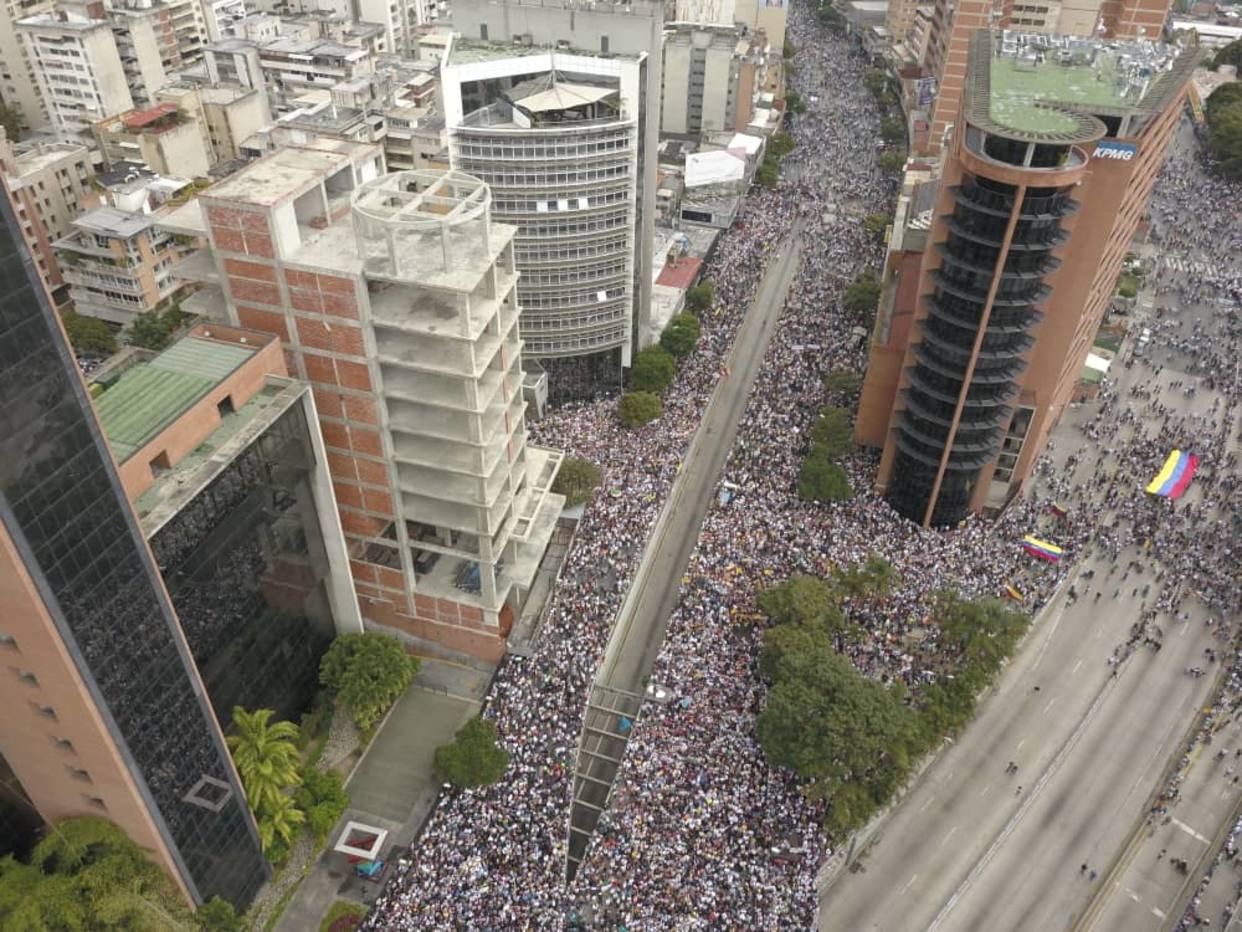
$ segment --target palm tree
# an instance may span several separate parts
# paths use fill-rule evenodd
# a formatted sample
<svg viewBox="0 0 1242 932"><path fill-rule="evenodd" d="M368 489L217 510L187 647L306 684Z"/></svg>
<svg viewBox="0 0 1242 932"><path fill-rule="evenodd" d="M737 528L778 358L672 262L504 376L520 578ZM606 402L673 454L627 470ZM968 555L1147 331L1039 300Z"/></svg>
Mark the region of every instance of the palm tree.
<svg viewBox="0 0 1242 932"><path fill-rule="evenodd" d="M258 813L257 825L261 846L267 852L278 838L287 846L291 844L297 826L304 822L305 815L296 805L292 797L282 793L277 795L274 802L269 804Z"/></svg>
<svg viewBox="0 0 1242 932"><path fill-rule="evenodd" d="M236 732L226 738L245 789L248 803L256 815L282 807L286 791L301 783L301 778L298 770L299 756L295 742L298 735L297 726L287 720L269 724L269 719L275 714L273 709L259 709L249 712L239 706L233 709L233 721Z"/></svg>

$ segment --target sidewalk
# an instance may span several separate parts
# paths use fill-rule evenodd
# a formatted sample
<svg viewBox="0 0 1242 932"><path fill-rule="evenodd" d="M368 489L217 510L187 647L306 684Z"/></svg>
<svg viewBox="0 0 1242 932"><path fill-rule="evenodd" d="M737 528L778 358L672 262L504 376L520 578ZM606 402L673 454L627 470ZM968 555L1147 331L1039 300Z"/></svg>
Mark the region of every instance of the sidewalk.
<svg viewBox="0 0 1242 932"><path fill-rule="evenodd" d="M395 706L346 783L352 803L331 836L328 850L321 855L276 924L276 932L315 932L333 902L339 898L368 904L379 892L379 886L352 877L344 857L330 851L342 826L352 819L389 830L384 857L394 848L408 846L435 803L439 789L431 771L435 748L450 741L457 730L478 712L490 676L478 670L424 657L419 676Z"/></svg>

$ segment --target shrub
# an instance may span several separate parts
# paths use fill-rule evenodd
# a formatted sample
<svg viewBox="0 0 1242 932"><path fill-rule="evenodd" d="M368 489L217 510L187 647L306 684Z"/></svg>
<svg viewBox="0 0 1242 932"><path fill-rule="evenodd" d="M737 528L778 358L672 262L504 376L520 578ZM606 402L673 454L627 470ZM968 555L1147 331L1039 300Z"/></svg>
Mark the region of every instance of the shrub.
<svg viewBox="0 0 1242 932"><path fill-rule="evenodd" d="M880 169L887 173L899 173L904 167L906 160L906 152L903 150L890 150L881 154L877 160L877 164Z"/></svg>
<svg viewBox="0 0 1242 932"><path fill-rule="evenodd" d="M618 413L623 425L630 428L635 428L649 423L662 415L662 404L659 397L649 392L635 391L625 395L620 399Z"/></svg>
<svg viewBox="0 0 1242 932"><path fill-rule="evenodd" d="M691 352L698 341L701 334L701 327L698 319L691 314L679 314L673 318L665 328L660 339L660 346L674 357L682 357Z"/></svg>
<svg viewBox="0 0 1242 932"><path fill-rule="evenodd" d="M322 845L350 803L340 772L332 770L321 772L310 766L304 766L301 771L302 783L294 795L295 802L306 815L305 828Z"/></svg>
<svg viewBox="0 0 1242 932"><path fill-rule="evenodd" d="M602 480L602 475L598 467L586 460L568 456L562 463L552 487L552 492L566 496L566 507L573 507L583 503L591 497L591 493L599 486Z"/></svg>
<svg viewBox="0 0 1242 932"><path fill-rule="evenodd" d="M829 372L824 381L825 390L831 395L849 398L855 395L860 391L862 384L862 378L856 373L848 369L838 368Z"/></svg>
<svg viewBox="0 0 1242 932"><path fill-rule="evenodd" d="M661 393L668 387L676 373L676 364L672 355L659 345L646 347L636 355L630 370L630 385L633 391Z"/></svg>
<svg viewBox="0 0 1242 932"><path fill-rule="evenodd" d="M420 668L418 659L407 654L401 644L394 638L370 632L341 635L331 645L321 661L320 682L333 692L361 729L367 729L379 721L391 706L405 691Z"/></svg>

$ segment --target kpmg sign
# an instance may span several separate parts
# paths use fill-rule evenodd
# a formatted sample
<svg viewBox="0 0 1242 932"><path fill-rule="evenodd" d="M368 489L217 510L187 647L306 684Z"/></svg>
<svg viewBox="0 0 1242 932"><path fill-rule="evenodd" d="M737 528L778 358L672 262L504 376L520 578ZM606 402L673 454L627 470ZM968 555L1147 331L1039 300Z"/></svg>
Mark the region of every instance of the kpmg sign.
<svg viewBox="0 0 1242 932"><path fill-rule="evenodd" d="M1137 146L1133 144L1111 141L1101 141L1095 148L1093 157L1117 161L1127 162L1133 160L1137 152Z"/></svg>

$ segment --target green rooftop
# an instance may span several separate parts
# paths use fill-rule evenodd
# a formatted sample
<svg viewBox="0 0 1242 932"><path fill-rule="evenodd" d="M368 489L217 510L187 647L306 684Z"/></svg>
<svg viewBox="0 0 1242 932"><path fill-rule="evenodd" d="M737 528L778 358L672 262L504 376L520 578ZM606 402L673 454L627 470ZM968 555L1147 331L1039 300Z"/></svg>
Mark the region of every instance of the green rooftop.
<svg viewBox="0 0 1242 932"><path fill-rule="evenodd" d="M1049 60L1039 64L1020 62L1014 57L992 57L990 71L990 117L998 123L1016 131L1032 133L1065 133L1074 131L1077 124L1070 116L1035 104L1062 104L1083 110L1129 108L1134 104L1124 96L1114 59L1101 54L1096 65L1064 65Z"/></svg>
<svg viewBox="0 0 1242 932"><path fill-rule="evenodd" d="M100 422L118 461L123 463L232 373L256 351L252 348L195 337L185 337L148 362L139 364L125 371L118 381L96 398L95 405Z"/></svg>

